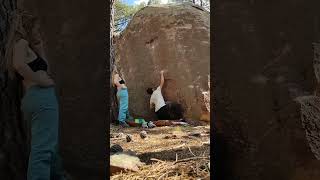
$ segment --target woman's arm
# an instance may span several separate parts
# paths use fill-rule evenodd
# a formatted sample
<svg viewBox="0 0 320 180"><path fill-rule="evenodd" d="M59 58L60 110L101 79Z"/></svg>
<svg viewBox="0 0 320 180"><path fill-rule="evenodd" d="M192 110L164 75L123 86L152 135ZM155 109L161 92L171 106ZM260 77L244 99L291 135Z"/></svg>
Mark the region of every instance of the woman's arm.
<svg viewBox="0 0 320 180"><path fill-rule="evenodd" d="M162 71L164 70L160 71L161 76L160 87L162 89L164 82L164 74L163 76L164 71Z"/></svg>
<svg viewBox="0 0 320 180"><path fill-rule="evenodd" d="M115 74L114 76L113 83L118 87L122 86L121 85L119 82L120 76L119 78L119 74Z"/></svg>
<svg viewBox="0 0 320 180"><path fill-rule="evenodd" d="M45 52L43 42L41 41L35 45L32 46L32 49L40 56L47 61L47 57Z"/></svg>
<svg viewBox="0 0 320 180"><path fill-rule="evenodd" d="M47 56L45 52L44 45L42 40L40 40L38 44L32 46L32 50L34 51L42 58L47 62L47 72L49 75L50 76L52 72L51 71L50 64Z"/></svg>
<svg viewBox="0 0 320 180"><path fill-rule="evenodd" d="M26 54L28 46L28 42L23 40L21 40L17 42L14 47L13 58L13 65L17 72L24 77L24 78L32 81L35 82L41 86L49 86L54 84L53 80L45 73L37 72L33 72L31 68L24 62L25 57L26 59Z"/></svg>

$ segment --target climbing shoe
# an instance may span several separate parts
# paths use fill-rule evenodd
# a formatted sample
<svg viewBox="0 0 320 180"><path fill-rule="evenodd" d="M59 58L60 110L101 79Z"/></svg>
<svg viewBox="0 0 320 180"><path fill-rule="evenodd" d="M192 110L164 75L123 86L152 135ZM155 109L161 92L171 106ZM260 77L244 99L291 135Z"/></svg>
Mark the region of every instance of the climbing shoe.
<svg viewBox="0 0 320 180"><path fill-rule="evenodd" d="M151 121L150 120L147 124L147 125L149 128L153 128L157 126Z"/></svg>
<svg viewBox="0 0 320 180"><path fill-rule="evenodd" d="M120 121L119 124L121 127L131 127L124 121Z"/></svg>
<svg viewBox="0 0 320 180"><path fill-rule="evenodd" d="M148 124L149 123L146 122L142 123L142 128L148 128Z"/></svg>

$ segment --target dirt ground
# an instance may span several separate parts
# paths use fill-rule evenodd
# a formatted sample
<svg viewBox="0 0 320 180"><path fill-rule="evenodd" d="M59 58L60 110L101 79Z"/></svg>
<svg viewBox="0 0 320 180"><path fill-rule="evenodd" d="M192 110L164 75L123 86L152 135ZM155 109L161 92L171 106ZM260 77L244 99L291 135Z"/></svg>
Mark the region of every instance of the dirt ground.
<svg viewBox="0 0 320 180"><path fill-rule="evenodd" d="M204 126L174 126L158 127L150 129L144 129L135 127L125 128L121 128L118 126L111 125L110 137L111 145L117 144L121 146L124 152L129 152L137 156L143 164L136 173L128 171L119 173L110 177L114 180L119 179L210 179L210 128L208 125ZM147 136L144 140L140 136L140 132L144 130L147 132ZM127 143L126 136L127 134L131 135L131 141Z"/></svg>

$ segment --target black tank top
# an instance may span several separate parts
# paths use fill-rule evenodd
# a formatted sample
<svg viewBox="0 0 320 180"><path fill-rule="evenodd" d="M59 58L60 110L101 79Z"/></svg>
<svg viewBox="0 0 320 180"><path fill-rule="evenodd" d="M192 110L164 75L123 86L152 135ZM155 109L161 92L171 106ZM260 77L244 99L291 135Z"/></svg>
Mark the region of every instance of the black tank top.
<svg viewBox="0 0 320 180"><path fill-rule="evenodd" d="M48 66L45 60L42 58L37 54L37 58L34 60L26 64L33 70L31 71L34 71L35 72L40 70L47 71ZM24 79L23 76L21 76L18 72L18 78L23 80Z"/></svg>

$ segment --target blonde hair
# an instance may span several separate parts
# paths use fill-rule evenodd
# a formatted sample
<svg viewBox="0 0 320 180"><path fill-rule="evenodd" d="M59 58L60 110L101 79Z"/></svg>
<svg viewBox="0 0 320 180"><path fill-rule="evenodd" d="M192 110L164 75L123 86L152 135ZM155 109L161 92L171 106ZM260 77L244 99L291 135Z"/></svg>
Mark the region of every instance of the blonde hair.
<svg viewBox="0 0 320 180"><path fill-rule="evenodd" d="M25 33L25 38L30 42L32 43L32 31L36 24L39 24L39 19L35 16L34 16L26 11L21 11L23 12L20 12L21 19L23 30L24 28L26 35Z"/></svg>
<svg viewBox="0 0 320 180"><path fill-rule="evenodd" d="M13 51L16 40L19 35L23 38L29 41L33 39L29 37L32 35L32 29L37 21L38 21L38 19L26 11L17 10L10 15L9 26L10 24L9 30L7 36L7 40L5 48L4 59L5 60L0 62L0 71L3 72L7 71L10 78L12 79L15 75L15 71L13 65Z"/></svg>

